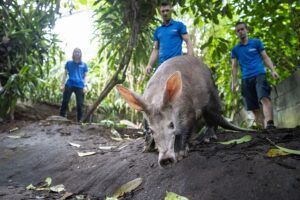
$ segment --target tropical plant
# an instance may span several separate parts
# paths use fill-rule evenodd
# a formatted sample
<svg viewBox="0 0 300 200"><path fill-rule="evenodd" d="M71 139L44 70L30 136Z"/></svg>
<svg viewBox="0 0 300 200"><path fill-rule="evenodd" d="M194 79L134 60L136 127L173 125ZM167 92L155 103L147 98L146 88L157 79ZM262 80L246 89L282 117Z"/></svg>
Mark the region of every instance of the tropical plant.
<svg viewBox="0 0 300 200"><path fill-rule="evenodd" d="M56 35L50 33L55 21L55 16L59 9L59 1L55 0L48 1L44 0L38 1L31 1L27 0L21 1L15 0L3 1L1 0L0 15L1 18L0 23L0 81L4 88L0 95L0 103L1 117L10 114L10 117L13 118L13 111L18 99L19 100L28 100L33 98L36 93L36 86L41 83L43 83L43 78L49 74L49 71L52 65L56 63L56 58L48 55L56 55L60 53L58 49Z"/></svg>

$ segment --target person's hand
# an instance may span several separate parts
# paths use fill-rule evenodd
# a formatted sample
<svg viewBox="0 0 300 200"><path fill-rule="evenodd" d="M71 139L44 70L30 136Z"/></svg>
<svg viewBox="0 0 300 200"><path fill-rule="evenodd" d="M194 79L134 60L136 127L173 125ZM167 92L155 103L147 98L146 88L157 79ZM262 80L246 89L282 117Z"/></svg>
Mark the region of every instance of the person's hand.
<svg viewBox="0 0 300 200"><path fill-rule="evenodd" d="M84 86L83 91L83 92L85 95L88 91L88 87L86 86Z"/></svg>
<svg viewBox="0 0 300 200"><path fill-rule="evenodd" d="M65 86L63 83L60 88L62 92L63 90L64 92Z"/></svg>
<svg viewBox="0 0 300 200"><path fill-rule="evenodd" d="M151 65L148 65L146 68L144 73L148 75L149 74L151 73L152 67Z"/></svg>
<svg viewBox="0 0 300 200"><path fill-rule="evenodd" d="M232 81L231 84L231 90L232 92L236 92L237 86L237 81Z"/></svg>
<svg viewBox="0 0 300 200"><path fill-rule="evenodd" d="M274 70L276 69L272 70L271 74L273 78L278 79L279 77L278 73Z"/></svg>

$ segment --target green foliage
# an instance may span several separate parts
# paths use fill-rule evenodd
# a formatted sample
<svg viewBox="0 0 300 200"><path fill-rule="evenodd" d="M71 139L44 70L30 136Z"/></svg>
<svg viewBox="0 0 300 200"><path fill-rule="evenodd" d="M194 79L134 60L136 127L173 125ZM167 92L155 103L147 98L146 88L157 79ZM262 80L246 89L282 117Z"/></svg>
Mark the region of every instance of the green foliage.
<svg viewBox="0 0 300 200"><path fill-rule="evenodd" d="M241 94L230 92L231 72L231 49L239 42L235 35L234 26L236 21L246 21L250 30L250 37L260 38L264 43L268 54L277 67L277 71L281 77L277 82L269 77L271 84L275 84L288 76L299 67L300 59L300 5L299 1L279 1L227 0L171 0L175 7L174 18L184 21L188 26L188 30L193 42L196 55L202 57L205 62L211 69L221 97L223 99L226 115L232 117L234 113L242 107L241 100ZM19 99L24 100L28 99L55 102L61 102L61 92L59 86L61 82L62 65L57 62L61 60L62 54L57 47L58 40L50 31L53 27L59 7L59 1L32 1L26 0L22 3L16 0L7 1L4 3L0 0L1 6L0 18L0 80L5 89L0 98L0 106L2 114L10 111ZM81 6L93 6L95 21L95 38L99 43L99 49L97 57L88 62L90 70L88 75L90 84L90 91L86 96L86 104L92 104L98 97L110 78L116 73L128 50L128 44L134 46L129 65L118 75L118 79L122 79L123 74L126 74L126 81L124 85L141 94L149 77L143 73L152 49L154 28L160 24L160 17L157 9L161 1L157 0L124 1L112 0L76 0L62 2L63 6L70 9L70 13ZM134 121L141 117L136 111L132 112L114 89L102 103L98 111L110 120L119 117L129 117ZM131 34L136 34L134 41L130 41Z"/></svg>
<svg viewBox="0 0 300 200"><path fill-rule="evenodd" d="M128 40L134 48L129 66L124 69L122 75L126 72L127 85L135 90L140 91L145 83L143 73L145 63L149 60L147 55L151 52L152 36L148 33L153 31L155 25L150 25L155 12L156 1L141 1L137 2L131 1L96 1L95 6L96 18L97 38L101 46L98 52L98 57L92 62L90 64L97 75L97 82L93 82L92 87L94 91L99 91L97 96L101 95L99 93L107 83L108 77L112 77L116 73L128 50ZM115 90L102 102L100 112L110 113L110 117L128 113L128 108L119 97ZM135 31L137 36L135 40L131 41L130 36ZM136 113L130 119L136 118ZM95 93L91 92L90 99ZM91 80L95 80L92 76Z"/></svg>
<svg viewBox="0 0 300 200"><path fill-rule="evenodd" d="M198 55L202 56L204 60L212 70L215 80L224 103L226 114L232 117L234 113L242 108L241 94L230 92L231 74L231 49L239 42L235 35L234 26L237 21L243 21L248 24L250 31L250 37L258 38L262 40L265 45L268 54L274 63L277 71L281 76L279 80L272 79L268 73L271 84L275 84L279 81L283 80L299 67L300 59L299 37L300 25L300 5L299 1L257 1L247 0L239 1L235 0L227 1L191 1L186 1L186 7L182 7L181 12L182 15L193 16L193 29L196 29L194 37L194 43L197 49L201 49Z"/></svg>
<svg viewBox="0 0 300 200"><path fill-rule="evenodd" d="M281 76L280 80L275 81L269 77L272 85L288 76L296 69L299 64L299 29L299 3L295 1L266 1L262 2L246 0L242 1L233 0L229 1L216 0L212 1L206 0L192 0L178 1L174 0L175 10L175 18L181 19L188 24L188 30L193 42L196 55L201 56L205 62L211 69L221 97L223 99L225 114L232 118L235 112L241 109L242 105L241 94L230 92L231 74L231 49L239 42L235 35L234 28L235 22L241 20L247 22L250 27L250 37L258 37L264 42L267 52L277 67L277 71ZM98 57L100 61L109 60L103 72L108 70L114 72L117 61L116 56L122 48L124 39L128 38L128 24L126 18L121 12L127 9L114 1L98 1L101 9L96 9L97 15L101 17L96 21L101 42L101 47L99 51ZM126 81L126 85L134 90L141 93L148 79L142 72L149 58L152 47L152 38L154 29L159 23L159 14L157 11L140 32L138 40L138 46L135 50L128 71ZM120 97L115 92L106 99L104 105L108 105L112 109L115 101ZM128 112L126 105L118 102L119 106L115 108ZM160 1L153 1L154 6L158 7ZM133 115L136 115L135 110Z"/></svg>
<svg viewBox="0 0 300 200"><path fill-rule="evenodd" d="M23 1L11 0L12 1L1 2L0 38L1 40L0 47L0 79L1 83L4 87L4 91L0 94L0 115L5 115L13 109L18 99L23 100L32 99L36 93L37 86L44 81L41 80L49 73L51 65L56 63L56 59L48 55L60 54L56 45L57 41L56 36L49 32L53 28L56 12L58 12L57 1L41 1L35 2L27 0Z"/></svg>

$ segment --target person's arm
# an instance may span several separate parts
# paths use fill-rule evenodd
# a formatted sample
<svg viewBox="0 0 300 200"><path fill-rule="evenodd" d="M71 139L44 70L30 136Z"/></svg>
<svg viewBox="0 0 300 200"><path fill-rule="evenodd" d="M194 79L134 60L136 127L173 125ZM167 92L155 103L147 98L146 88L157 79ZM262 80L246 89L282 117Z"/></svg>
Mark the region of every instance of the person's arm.
<svg viewBox="0 0 300 200"><path fill-rule="evenodd" d="M67 70L65 69L62 80L61 87L62 92L63 91L65 87L65 84L67 76Z"/></svg>
<svg viewBox="0 0 300 200"><path fill-rule="evenodd" d="M88 92L89 88L87 81L87 72L85 72L84 75L84 84L85 82L83 90L84 93Z"/></svg>
<svg viewBox="0 0 300 200"><path fill-rule="evenodd" d="M150 57L149 61L145 70L145 74L150 74L151 70L153 67L153 66L155 63L158 57L159 49L159 43L158 41L154 41L154 46L152 51Z"/></svg>
<svg viewBox="0 0 300 200"><path fill-rule="evenodd" d="M262 52L260 53L262 57L264 62L266 65L271 71L272 77L276 79L280 78L279 77L279 76L276 71L274 66L273 63L270 58L267 54L265 50L262 50L264 51L260 51Z"/></svg>
<svg viewBox="0 0 300 200"><path fill-rule="evenodd" d="M192 43L188 34L184 34L183 33L182 38L185 42L187 46L187 55L191 55L191 57L194 53L193 52L193 47Z"/></svg>
<svg viewBox="0 0 300 200"><path fill-rule="evenodd" d="M231 89L234 93L236 91L237 81L237 76L238 68L237 59L235 58L233 58L231 59L232 63L232 74L231 72L232 76Z"/></svg>
<svg viewBox="0 0 300 200"><path fill-rule="evenodd" d="M89 91L88 79L87 76L88 71L88 67L85 63L84 75L83 73L83 79L84 85L83 92L86 93Z"/></svg>

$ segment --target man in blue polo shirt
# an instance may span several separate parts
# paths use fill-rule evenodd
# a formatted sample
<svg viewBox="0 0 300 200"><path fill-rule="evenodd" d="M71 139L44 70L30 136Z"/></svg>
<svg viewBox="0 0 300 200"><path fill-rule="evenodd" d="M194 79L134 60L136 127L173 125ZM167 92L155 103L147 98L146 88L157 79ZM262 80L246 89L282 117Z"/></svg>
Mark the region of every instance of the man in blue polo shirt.
<svg viewBox="0 0 300 200"><path fill-rule="evenodd" d="M145 70L145 73L150 74L157 59L159 56L159 65L168 59L182 54L182 41L184 40L187 46L187 55L193 55L193 49L191 41L187 32L186 27L182 22L176 21L172 19L172 7L170 3L166 2L162 2L160 8L160 13L163 20L163 24L156 29L154 35L154 47L151 54L148 64Z"/></svg>
<svg viewBox="0 0 300 200"><path fill-rule="evenodd" d="M85 84L86 76L88 69L87 65L81 60L82 56L82 52L79 48L75 48L73 52L72 61L68 61L65 66L65 70L61 87L63 91L63 99L60 111L60 116L66 117L66 113L69 101L72 94L74 92L76 96L77 117L77 121L80 122L82 117L82 110L84 99L84 95L87 91L87 85ZM66 83L66 78L68 74L68 79Z"/></svg>
<svg viewBox="0 0 300 200"><path fill-rule="evenodd" d="M266 78L266 72L263 62L271 71L272 77L277 79L279 76L275 70L274 66L271 60L267 54L264 47L263 43L258 39L251 39L247 36L248 31L246 23L242 22L237 22L235 28L236 34L240 39L240 43L232 49L232 83L231 88L233 92L236 92L237 80L238 62L241 68L242 76L242 94L247 111L248 110L253 112L257 124L264 124L264 128L270 129L275 128L273 120L273 115L272 104L270 98L271 87L269 85ZM261 115L260 105L262 105L263 117Z"/></svg>
<svg viewBox="0 0 300 200"><path fill-rule="evenodd" d="M182 55L182 41L184 40L187 46L187 55L193 55L193 49L191 41L187 32L186 26L182 22L176 21L172 19L172 5L168 2L162 2L160 8L160 14L163 20L163 24L156 28L154 35L154 47L151 54L148 64L145 70L145 74L150 74L156 62L157 58L159 58L158 66L162 64L166 60L176 56ZM154 150L154 141L151 135L151 131L149 127L148 123L145 119L143 122L144 129L145 141L144 152L150 151Z"/></svg>

